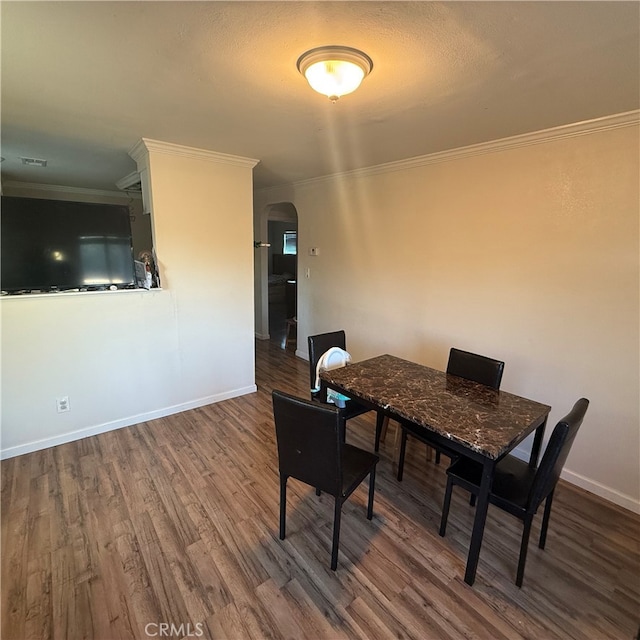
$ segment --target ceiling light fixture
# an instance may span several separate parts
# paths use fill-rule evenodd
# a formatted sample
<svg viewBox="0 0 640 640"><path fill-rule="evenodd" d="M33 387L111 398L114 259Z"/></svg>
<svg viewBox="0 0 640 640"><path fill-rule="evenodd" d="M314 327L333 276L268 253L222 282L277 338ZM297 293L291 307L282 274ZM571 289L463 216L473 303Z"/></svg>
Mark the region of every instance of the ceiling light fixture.
<svg viewBox="0 0 640 640"><path fill-rule="evenodd" d="M309 50L301 55L297 62L297 68L306 79L314 90L326 96L335 103L339 97L350 93L356 90L364 78L371 72L373 65L371 58L361 51L350 47L342 46L324 46Z"/></svg>

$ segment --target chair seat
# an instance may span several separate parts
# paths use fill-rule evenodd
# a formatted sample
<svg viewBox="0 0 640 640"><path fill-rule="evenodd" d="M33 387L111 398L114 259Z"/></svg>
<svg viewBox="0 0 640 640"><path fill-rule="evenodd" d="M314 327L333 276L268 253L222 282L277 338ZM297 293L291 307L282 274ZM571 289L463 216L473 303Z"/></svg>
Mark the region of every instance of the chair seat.
<svg viewBox="0 0 640 640"><path fill-rule="evenodd" d="M499 462L496 467L491 492L492 496L509 502L523 509L527 507L527 502L535 476L536 470L514 456L508 455ZM446 473L453 476L461 483L468 487L472 486L476 488L480 487L482 472L482 465L465 457L461 457L452 463Z"/></svg>
<svg viewBox="0 0 640 640"><path fill-rule="evenodd" d="M343 477L342 496L348 496L353 490L370 472L375 466L379 459L377 455L354 446L345 443L343 451Z"/></svg>

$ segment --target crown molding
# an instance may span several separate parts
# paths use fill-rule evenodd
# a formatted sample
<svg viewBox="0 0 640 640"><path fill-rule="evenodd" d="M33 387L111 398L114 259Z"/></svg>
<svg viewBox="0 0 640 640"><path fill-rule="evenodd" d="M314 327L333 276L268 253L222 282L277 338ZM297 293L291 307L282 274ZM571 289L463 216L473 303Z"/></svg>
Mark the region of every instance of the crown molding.
<svg viewBox="0 0 640 640"><path fill-rule="evenodd" d="M282 185L255 190L260 193L267 193L289 186L301 186L325 182L347 177L362 177L398 171L470 157L540 144L570 138L637 125L640 123L640 109L622 113L518 135L497 140L424 155L364 168L327 175L295 182L290 185Z"/></svg>
<svg viewBox="0 0 640 640"><path fill-rule="evenodd" d="M141 138L128 153L136 162L140 162L148 152L152 152L191 158L225 164L249 168L253 168L258 164L259 160L255 159L221 153L203 149L196 148L164 142L146 138Z"/></svg>
<svg viewBox="0 0 640 640"><path fill-rule="evenodd" d="M98 197L131 198L141 197L139 193L130 193L121 191L109 190L104 190L56 185L37 183L28 183L17 181L3 181L2 185L3 189L8 188L27 189L37 191L59 192L63 193Z"/></svg>

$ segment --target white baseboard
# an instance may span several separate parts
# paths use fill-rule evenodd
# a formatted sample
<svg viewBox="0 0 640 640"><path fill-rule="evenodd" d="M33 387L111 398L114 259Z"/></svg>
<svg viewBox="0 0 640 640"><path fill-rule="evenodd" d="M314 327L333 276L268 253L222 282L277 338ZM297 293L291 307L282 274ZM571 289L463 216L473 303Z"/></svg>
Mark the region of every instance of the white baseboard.
<svg viewBox="0 0 640 640"><path fill-rule="evenodd" d="M621 493L574 472L564 469L561 475L562 479L602 498L637 514L640 514L640 501L629 496Z"/></svg>
<svg viewBox="0 0 640 640"><path fill-rule="evenodd" d="M640 500L621 493L584 476L571 471L565 468L561 474L561 478L566 481L606 500L635 513L640 515ZM518 447L511 453L516 457L524 461L529 460L530 450L522 447Z"/></svg>
<svg viewBox="0 0 640 640"><path fill-rule="evenodd" d="M167 416L258 391L256 384L245 387L179 404L152 411L89 427L7 448L0 451L0 459L6 459L74 441L80 439Z"/></svg>
<svg viewBox="0 0 640 640"><path fill-rule="evenodd" d="M255 331L255 335L256 339L261 340L269 340L270 338L270 334L264 334L256 332Z"/></svg>

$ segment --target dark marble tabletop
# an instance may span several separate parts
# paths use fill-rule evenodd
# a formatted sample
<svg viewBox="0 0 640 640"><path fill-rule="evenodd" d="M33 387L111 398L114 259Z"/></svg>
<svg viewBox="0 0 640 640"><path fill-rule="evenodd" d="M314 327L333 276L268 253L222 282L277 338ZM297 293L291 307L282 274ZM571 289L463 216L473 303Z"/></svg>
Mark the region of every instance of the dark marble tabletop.
<svg viewBox="0 0 640 640"><path fill-rule="evenodd" d="M327 385L353 397L358 397L379 406L392 415L398 416L456 442L491 459L496 459L511 449L527 434L544 421L550 410L549 406L476 383L390 355L383 355L333 370L321 372L320 377Z"/></svg>

